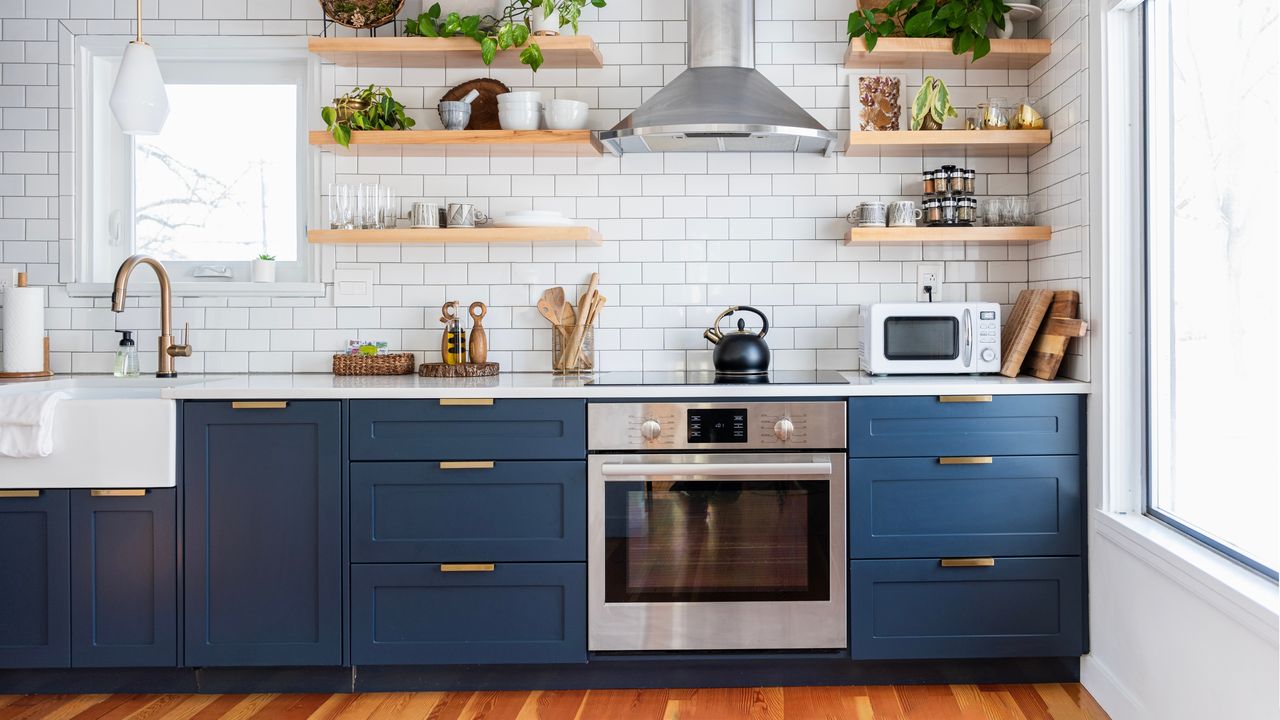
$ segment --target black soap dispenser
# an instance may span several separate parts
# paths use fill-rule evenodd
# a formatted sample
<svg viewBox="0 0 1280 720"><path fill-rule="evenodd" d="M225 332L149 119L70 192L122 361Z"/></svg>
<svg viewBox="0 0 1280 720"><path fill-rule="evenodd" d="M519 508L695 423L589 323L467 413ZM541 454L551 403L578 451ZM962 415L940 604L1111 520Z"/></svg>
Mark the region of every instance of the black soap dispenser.
<svg viewBox="0 0 1280 720"><path fill-rule="evenodd" d="M139 376L140 372L138 354L132 331L116 331L122 334L122 338L116 353L114 367L114 376L123 378Z"/></svg>

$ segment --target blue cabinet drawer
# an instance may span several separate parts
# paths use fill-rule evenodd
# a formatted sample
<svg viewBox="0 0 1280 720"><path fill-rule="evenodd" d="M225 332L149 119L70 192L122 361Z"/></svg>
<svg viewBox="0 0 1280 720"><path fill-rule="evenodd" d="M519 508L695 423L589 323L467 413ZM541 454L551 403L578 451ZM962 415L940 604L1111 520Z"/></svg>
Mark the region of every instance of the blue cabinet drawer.
<svg viewBox="0 0 1280 720"><path fill-rule="evenodd" d="M856 660L977 658L989 657L1076 657L1083 652L1083 597L1080 558L1066 558L995 558L993 565L985 567L944 567L941 560L857 560L850 563L851 655Z"/></svg>
<svg viewBox="0 0 1280 720"><path fill-rule="evenodd" d="M578 461L495 462L385 463L353 463L351 469L351 556L353 562L453 562L586 561L586 462Z"/></svg>
<svg viewBox="0 0 1280 720"><path fill-rule="evenodd" d="M513 564L486 566L414 565L353 565L351 593L351 658L354 665L379 665L557 663L586 662L586 566L582 563Z"/></svg>
<svg viewBox="0 0 1280 720"><path fill-rule="evenodd" d="M1079 459L1073 456L993 456L988 464L942 464L938 458L887 458L850 460L849 531L851 558L879 558L948 557L972 555L1076 555L1081 553L1081 486Z"/></svg>
<svg viewBox="0 0 1280 720"><path fill-rule="evenodd" d="M1043 396L941 396L854 398L849 403L849 451L851 457L906 457L980 455L1071 455L1080 453L1083 395L1047 395Z"/></svg>
<svg viewBox="0 0 1280 720"><path fill-rule="evenodd" d="M584 459L586 453L585 400L465 400L351 401L351 453L352 460L511 460Z"/></svg>

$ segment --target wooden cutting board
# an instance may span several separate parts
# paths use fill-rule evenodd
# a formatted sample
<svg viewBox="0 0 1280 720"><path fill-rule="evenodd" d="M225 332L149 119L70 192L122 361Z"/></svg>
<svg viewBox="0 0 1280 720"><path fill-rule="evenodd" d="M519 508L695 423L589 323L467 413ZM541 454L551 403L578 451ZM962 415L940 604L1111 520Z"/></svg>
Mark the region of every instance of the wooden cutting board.
<svg viewBox="0 0 1280 720"><path fill-rule="evenodd" d="M1034 341L1038 330L1054 299L1055 292L1051 290L1039 290L1027 289L1020 293L1002 334L1002 364L1000 374L1009 377L1015 377L1020 373L1024 360Z"/></svg>
<svg viewBox="0 0 1280 720"><path fill-rule="evenodd" d="M1075 291L1059 291L1054 293L1054 298L1026 360L1029 365L1029 374L1043 380L1052 380L1056 378L1070 340L1077 337L1083 337L1087 331L1087 323L1079 318L1079 293Z"/></svg>

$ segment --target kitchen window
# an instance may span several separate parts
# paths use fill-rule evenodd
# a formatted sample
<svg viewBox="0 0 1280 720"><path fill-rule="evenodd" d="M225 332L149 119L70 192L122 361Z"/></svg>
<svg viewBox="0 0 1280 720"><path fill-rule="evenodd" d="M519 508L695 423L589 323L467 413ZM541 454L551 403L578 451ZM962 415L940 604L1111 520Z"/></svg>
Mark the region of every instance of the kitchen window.
<svg viewBox="0 0 1280 720"><path fill-rule="evenodd" d="M1253 0L1224 0L1215 3L1207 23L1204 4L1187 0L1148 0L1145 4L1146 66L1148 426L1147 513L1263 574L1277 579L1277 440L1275 303L1277 254L1275 238L1277 50L1271 29L1277 23L1277 5Z"/></svg>
<svg viewBox="0 0 1280 720"><path fill-rule="evenodd" d="M308 191L312 184L306 132L315 102L311 89L314 65L295 38L157 38L156 47L172 110L160 135L130 137L119 131L108 103L125 40L117 38L87 38L80 41L79 87L80 187L76 282L110 283L120 263L132 253L146 253L164 262L175 282L217 284L250 280L250 261L262 253L276 257L279 280L298 282L313 279L306 237Z"/></svg>

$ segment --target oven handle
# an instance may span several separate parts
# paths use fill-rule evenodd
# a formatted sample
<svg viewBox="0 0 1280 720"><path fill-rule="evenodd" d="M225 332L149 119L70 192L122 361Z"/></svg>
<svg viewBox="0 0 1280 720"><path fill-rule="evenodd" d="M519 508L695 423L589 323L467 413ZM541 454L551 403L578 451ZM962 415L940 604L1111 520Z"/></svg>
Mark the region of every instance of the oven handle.
<svg viewBox="0 0 1280 720"><path fill-rule="evenodd" d="M627 464L621 463L605 464L601 466L601 472L607 478L611 476L625 476L629 477L642 476L703 476L707 477L742 476L792 476L796 475L813 476L831 476L833 465L829 462L772 463L724 463L718 464L682 463Z"/></svg>

